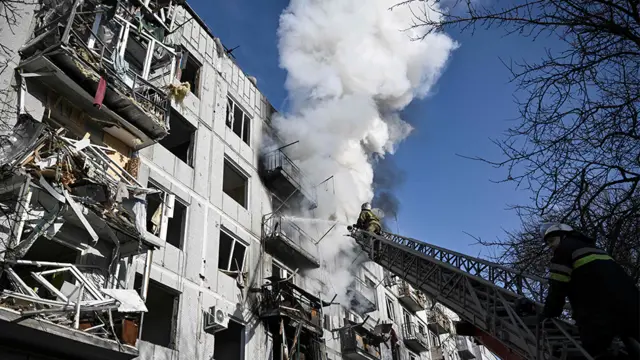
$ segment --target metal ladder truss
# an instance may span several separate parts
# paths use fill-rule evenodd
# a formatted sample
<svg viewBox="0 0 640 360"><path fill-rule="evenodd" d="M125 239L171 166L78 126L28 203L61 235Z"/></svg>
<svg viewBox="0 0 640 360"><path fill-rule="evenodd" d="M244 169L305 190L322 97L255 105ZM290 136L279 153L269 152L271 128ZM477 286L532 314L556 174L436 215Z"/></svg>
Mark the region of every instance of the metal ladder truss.
<svg viewBox="0 0 640 360"><path fill-rule="evenodd" d="M515 301L524 297L534 302L537 307L541 309L547 286L546 279L521 273L498 264L469 256L416 240L389 233L377 235L352 228L350 234L369 256L374 259L373 239L381 240L378 255L375 262L430 296L436 301L455 312L464 321L471 324L502 344L518 357L526 359L592 359L579 344L577 328L573 325L556 319L539 324L537 319L522 318L515 312Z"/></svg>

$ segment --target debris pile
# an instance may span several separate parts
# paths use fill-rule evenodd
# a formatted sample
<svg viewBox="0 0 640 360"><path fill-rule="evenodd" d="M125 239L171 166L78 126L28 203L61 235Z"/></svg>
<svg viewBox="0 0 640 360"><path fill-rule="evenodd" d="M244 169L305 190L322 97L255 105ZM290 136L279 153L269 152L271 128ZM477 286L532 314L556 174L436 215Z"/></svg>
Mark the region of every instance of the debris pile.
<svg viewBox="0 0 640 360"><path fill-rule="evenodd" d="M134 157L123 167L110 157L116 150L92 143L88 133L81 140L65 137L62 129L55 131L46 125L34 121L27 115L19 119L12 135L0 143L0 202L5 218L1 220L7 231L3 230L0 245L0 318L4 310L88 332L134 345L137 338L137 314L148 311L140 297L133 289L126 289L129 267L123 273L120 268L121 261L128 257L130 265L134 256L156 247L144 240L146 214L145 195L156 191L143 187L125 168L137 171L139 159ZM55 249L64 248L77 263L56 259ZM121 250L128 244L135 245L125 253Z"/></svg>

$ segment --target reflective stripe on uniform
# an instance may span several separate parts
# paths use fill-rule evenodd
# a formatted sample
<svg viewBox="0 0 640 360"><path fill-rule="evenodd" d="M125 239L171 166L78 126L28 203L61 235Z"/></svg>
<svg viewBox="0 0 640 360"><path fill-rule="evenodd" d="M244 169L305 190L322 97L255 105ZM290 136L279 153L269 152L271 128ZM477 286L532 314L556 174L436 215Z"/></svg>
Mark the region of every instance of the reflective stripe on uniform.
<svg viewBox="0 0 640 360"><path fill-rule="evenodd" d="M550 277L553 281L554 280L561 282L570 282L571 279L570 276L569 276L562 274L552 272L550 275Z"/></svg>
<svg viewBox="0 0 640 360"><path fill-rule="evenodd" d="M549 268L551 272L555 272L561 274L568 275L566 276L571 276L572 271L571 267L555 263L551 263Z"/></svg>
<svg viewBox="0 0 640 360"><path fill-rule="evenodd" d="M609 255L597 254L592 254L583 257L573 262L573 269L576 269L588 263L598 260L613 260Z"/></svg>
<svg viewBox="0 0 640 360"><path fill-rule="evenodd" d="M581 257L585 255L594 254L607 254L604 250L596 248L590 247L585 247L575 250L572 254L572 258L574 261Z"/></svg>

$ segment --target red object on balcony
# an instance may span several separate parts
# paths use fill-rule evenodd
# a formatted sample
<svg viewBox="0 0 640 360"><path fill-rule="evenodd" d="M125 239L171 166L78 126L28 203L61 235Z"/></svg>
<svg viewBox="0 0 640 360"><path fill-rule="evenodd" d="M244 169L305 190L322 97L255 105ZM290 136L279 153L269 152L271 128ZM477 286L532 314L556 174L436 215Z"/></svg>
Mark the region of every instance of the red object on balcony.
<svg viewBox="0 0 640 360"><path fill-rule="evenodd" d="M102 106L103 101L105 96L107 85L106 79L102 76L101 75L98 85L94 99L93 105L99 108L99 110Z"/></svg>

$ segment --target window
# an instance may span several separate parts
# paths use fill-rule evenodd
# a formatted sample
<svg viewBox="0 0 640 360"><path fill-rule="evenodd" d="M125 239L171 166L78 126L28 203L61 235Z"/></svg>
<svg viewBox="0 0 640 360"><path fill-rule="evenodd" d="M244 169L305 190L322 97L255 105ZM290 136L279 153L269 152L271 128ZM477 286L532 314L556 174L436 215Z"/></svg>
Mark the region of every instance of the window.
<svg viewBox="0 0 640 360"><path fill-rule="evenodd" d="M214 354L213 359L236 360L242 360L245 358L244 349L246 341L245 326L230 319L227 329L216 333L215 335L214 348Z"/></svg>
<svg viewBox="0 0 640 360"><path fill-rule="evenodd" d="M244 175L225 158L223 172L223 192L232 198L239 204L245 208L247 208L248 180L248 178Z"/></svg>
<svg viewBox="0 0 640 360"><path fill-rule="evenodd" d="M392 299L388 297L386 297L387 315L389 319L394 320L395 320L395 313L394 304Z"/></svg>
<svg viewBox="0 0 640 360"><path fill-rule="evenodd" d="M418 360L418 358L415 354L411 353L409 353L409 360Z"/></svg>
<svg viewBox="0 0 640 360"><path fill-rule="evenodd" d="M430 332L432 344L434 346L440 346L440 341L439 336L432 332Z"/></svg>
<svg viewBox="0 0 640 360"><path fill-rule="evenodd" d="M226 123L226 125L248 145L251 145L250 140L251 122L251 118L244 112L241 107L228 96Z"/></svg>
<svg viewBox="0 0 640 360"><path fill-rule="evenodd" d="M365 284L370 287L374 289L378 286L377 285L375 281L370 278L370 277L365 275L364 277L365 281Z"/></svg>
<svg viewBox="0 0 640 360"><path fill-rule="evenodd" d="M411 314L405 309L403 307L403 319L405 326L405 328L408 334L413 335L414 331L413 327Z"/></svg>
<svg viewBox="0 0 640 360"><path fill-rule="evenodd" d="M172 108L170 118L170 127L169 134L159 142L162 146L168 150L183 162L192 167L193 165L193 158L195 138L196 128L189 123L185 118Z"/></svg>
<svg viewBox="0 0 640 360"><path fill-rule="evenodd" d="M179 294L151 279L150 280L146 303L148 311L144 316L144 321L141 339L163 347L175 349L177 316L179 303ZM139 291L142 285L142 276L136 273L135 285L135 289Z"/></svg>
<svg viewBox="0 0 640 360"><path fill-rule="evenodd" d="M200 74L202 66L198 63L196 59L187 52L183 50L182 57L180 63L180 70L176 74L181 82L189 82L191 91L195 96L199 97Z"/></svg>
<svg viewBox="0 0 640 360"><path fill-rule="evenodd" d="M164 190L151 181L148 184L148 188L159 190L159 193L151 194L147 195L147 231L161 238L177 248L182 249L186 227L187 215L187 205L181 200Z"/></svg>
<svg viewBox="0 0 640 360"><path fill-rule="evenodd" d="M425 335L426 335L426 331L425 326L421 323L419 323L418 326L418 330L420 334Z"/></svg>
<svg viewBox="0 0 640 360"><path fill-rule="evenodd" d="M221 229L220 234L218 269L226 271L242 271L244 267L246 248L247 246Z"/></svg>

